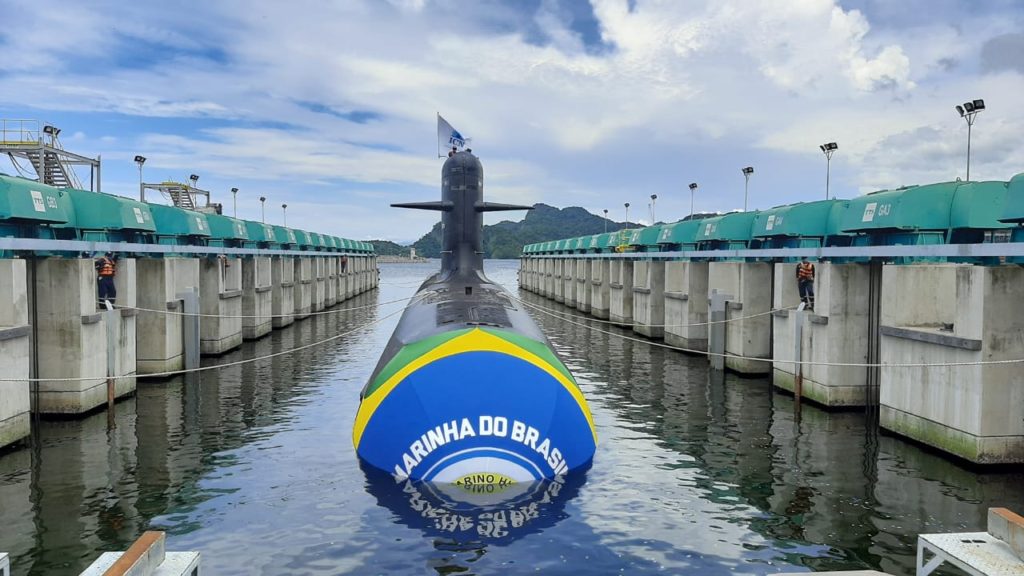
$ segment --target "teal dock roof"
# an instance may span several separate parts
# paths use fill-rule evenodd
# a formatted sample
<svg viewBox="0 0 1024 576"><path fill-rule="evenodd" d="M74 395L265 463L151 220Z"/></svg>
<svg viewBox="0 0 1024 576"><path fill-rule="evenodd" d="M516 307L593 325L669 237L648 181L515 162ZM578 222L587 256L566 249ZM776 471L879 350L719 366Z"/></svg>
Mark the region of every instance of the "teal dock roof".
<svg viewBox="0 0 1024 576"><path fill-rule="evenodd" d="M75 226L82 230L133 230L155 232L156 228L149 205L124 197L69 188L63 190L70 198L75 210Z"/></svg>
<svg viewBox="0 0 1024 576"><path fill-rule="evenodd" d="M0 220L10 220L15 219L45 223L73 224L74 218L73 206L59 189L24 178L0 175Z"/></svg>

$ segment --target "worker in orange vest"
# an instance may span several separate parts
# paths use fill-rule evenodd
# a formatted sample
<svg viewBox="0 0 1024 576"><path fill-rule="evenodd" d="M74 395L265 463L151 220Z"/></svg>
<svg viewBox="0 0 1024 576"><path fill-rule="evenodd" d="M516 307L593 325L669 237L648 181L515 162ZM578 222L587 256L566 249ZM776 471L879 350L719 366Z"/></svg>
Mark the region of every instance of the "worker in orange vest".
<svg viewBox="0 0 1024 576"><path fill-rule="evenodd" d="M799 294L802 302L806 305L806 309L813 310L814 302L814 286L815 268L813 264L809 262L805 255L801 260L796 269L796 276L798 283Z"/></svg>
<svg viewBox="0 0 1024 576"><path fill-rule="evenodd" d="M100 302L103 302L108 310L112 310L116 299L116 290L114 282L114 278L116 274L116 258L112 252L107 252L105 255L97 259L95 263L95 267L98 275L98 289Z"/></svg>

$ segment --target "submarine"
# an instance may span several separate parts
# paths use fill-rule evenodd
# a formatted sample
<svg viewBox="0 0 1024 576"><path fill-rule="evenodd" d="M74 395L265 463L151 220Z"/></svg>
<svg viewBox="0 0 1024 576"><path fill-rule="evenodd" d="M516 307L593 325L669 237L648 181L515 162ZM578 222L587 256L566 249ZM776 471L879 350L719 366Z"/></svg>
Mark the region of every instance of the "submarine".
<svg viewBox="0 0 1024 576"><path fill-rule="evenodd" d="M529 484L562 476L575 469L590 467L598 440L591 413L578 384L534 321L503 287L489 280L483 273L482 229L484 212L532 209L527 206L483 202L483 164L470 150L452 153L442 166L441 201L392 204L392 207L440 211L442 222L441 270L426 279L411 299L362 392L353 428L353 442L361 464L389 473L397 483L408 480L450 485L468 495L478 493L482 485L514 493L516 483Z"/></svg>

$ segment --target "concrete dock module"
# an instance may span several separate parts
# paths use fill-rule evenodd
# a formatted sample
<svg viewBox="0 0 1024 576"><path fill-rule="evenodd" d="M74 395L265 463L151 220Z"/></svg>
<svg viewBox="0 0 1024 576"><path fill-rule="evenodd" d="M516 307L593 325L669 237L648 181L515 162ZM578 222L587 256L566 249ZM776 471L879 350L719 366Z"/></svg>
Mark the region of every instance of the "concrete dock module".
<svg viewBox="0 0 1024 576"><path fill-rule="evenodd" d="M0 382L0 448L22 440L30 435L30 386L28 380L30 373L30 331L28 311L26 264L25 260L1 259L0 264L0 373L5 378L25 378L24 382Z"/></svg>

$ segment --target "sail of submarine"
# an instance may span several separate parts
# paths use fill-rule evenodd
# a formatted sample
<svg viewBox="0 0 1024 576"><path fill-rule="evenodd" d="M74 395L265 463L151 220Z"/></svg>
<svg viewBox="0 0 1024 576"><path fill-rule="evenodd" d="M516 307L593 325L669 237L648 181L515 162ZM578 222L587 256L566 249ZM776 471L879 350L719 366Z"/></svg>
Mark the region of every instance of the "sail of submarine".
<svg viewBox="0 0 1024 576"><path fill-rule="evenodd" d="M482 202L483 176L481 161L469 151L460 151L449 157L442 168L442 199L438 202L395 204L391 206L441 211L443 235L441 269L422 284L404 312L371 377L363 389L352 437L358 455L365 463L393 474L396 480L409 479L463 485L529 482L554 477L590 464L598 440L589 408L577 383L532 319L503 288L487 279L483 273L482 244L482 212L526 209L531 207Z"/></svg>

